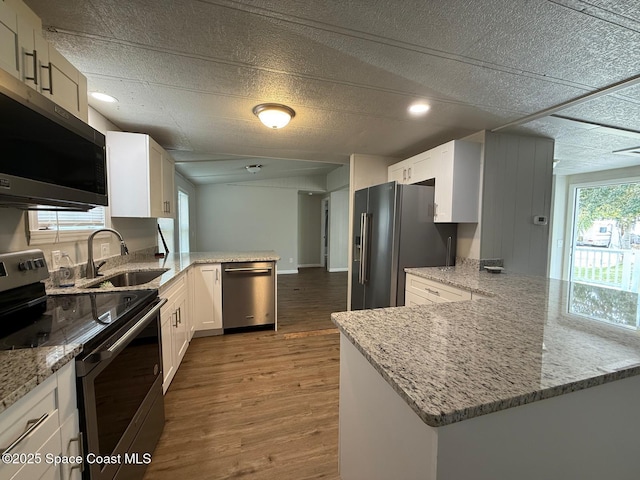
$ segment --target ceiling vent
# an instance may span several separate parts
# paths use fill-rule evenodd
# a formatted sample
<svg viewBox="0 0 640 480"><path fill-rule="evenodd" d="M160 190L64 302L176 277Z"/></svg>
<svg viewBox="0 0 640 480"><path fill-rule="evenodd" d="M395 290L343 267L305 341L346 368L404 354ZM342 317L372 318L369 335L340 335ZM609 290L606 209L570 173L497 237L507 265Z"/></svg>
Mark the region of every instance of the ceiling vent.
<svg viewBox="0 0 640 480"><path fill-rule="evenodd" d="M611 152L614 154L632 156L640 156L640 146L629 148L615 151Z"/></svg>

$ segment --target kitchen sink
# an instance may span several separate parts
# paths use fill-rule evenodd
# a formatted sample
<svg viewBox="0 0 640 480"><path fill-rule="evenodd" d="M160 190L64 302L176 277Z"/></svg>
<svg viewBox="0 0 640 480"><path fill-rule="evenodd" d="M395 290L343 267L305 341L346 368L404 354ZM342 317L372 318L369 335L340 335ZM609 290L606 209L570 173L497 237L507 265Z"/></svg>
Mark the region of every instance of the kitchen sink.
<svg viewBox="0 0 640 480"><path fill-rule="evenodd" d="M110 277L106 277L96 284L87 286L85 288L124 287L141 285L149 282L157 278L167 271L167 269L161 269L159 270L152 270L130 271L121 273ZM104 287L103 284L107 284Z"/></svg>

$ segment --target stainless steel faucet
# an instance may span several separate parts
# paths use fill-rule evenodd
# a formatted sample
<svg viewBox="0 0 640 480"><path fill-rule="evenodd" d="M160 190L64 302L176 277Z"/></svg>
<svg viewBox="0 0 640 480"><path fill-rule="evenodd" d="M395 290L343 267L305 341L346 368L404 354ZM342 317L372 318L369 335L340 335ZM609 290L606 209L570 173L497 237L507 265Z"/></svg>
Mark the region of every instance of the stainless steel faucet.
<svg viewBox="0 0 640 480"><path fill-rule="evenodd" d="M93 232L88 238L88 257L86 269L86 279L92 279L98 277L98 269L101 267L96 267L93 258L93 240L95 236L99 233L104 232L110 232L117 236L120 241L121 251L121 255L128 255L128 249L121 234L113 229L107 228L103 228Z"/></svg>

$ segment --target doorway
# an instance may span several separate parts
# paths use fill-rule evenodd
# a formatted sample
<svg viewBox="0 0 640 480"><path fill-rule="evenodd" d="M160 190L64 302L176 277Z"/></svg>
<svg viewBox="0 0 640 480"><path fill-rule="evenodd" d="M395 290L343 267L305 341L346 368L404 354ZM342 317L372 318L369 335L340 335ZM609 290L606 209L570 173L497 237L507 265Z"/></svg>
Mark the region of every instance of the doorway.
<svg viewBox="0 0 640 480"><path fill-rule="evenodd" d="M321 223L321 266L327 270L328 270L329 263L328 259L329 255L329 198L324 198L322 202Z"/></svg>

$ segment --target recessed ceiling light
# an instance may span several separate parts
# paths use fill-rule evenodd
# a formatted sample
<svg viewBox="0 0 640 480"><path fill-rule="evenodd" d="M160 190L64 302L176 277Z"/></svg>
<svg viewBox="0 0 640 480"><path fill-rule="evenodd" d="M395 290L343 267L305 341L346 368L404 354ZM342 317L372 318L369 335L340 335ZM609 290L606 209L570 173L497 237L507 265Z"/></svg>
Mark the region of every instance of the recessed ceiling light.
<svg viewBox="0 0 640 480"><path fill-rule="evenodd" d="M90 94L93 98L98 100L101 101L109 103L114 103L118 101L116 98L110 95L100 92L91 92Z"/></svg>
<svg viewBox="0 0 640 480"><path fill-rule="evenodd" d="M430 110L430 105L421 102L419 103L415 103L410 106L408 110L413 115L422 115L426 113Z"/></svg>

